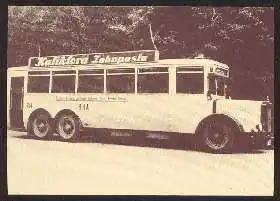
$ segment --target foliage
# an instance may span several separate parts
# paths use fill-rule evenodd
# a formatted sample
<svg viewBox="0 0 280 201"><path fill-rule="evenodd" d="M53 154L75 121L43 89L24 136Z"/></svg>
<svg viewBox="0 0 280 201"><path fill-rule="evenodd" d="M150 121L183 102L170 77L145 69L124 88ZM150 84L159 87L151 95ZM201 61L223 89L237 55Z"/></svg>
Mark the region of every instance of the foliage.
<svg viewBox="0 0 280 201"><path fill-rule="evenodd" d="M12 5L9 9L8 30L8 66L26 65L29 56L38 56L39 45L41 55L75 54L83 53L148 49L154 49L149 33L149 23L152 29L155 44L159 50L161 59L166 58L180 58L191 57L202 52L207 57L218 60L227 64L231 67L232 86L234 97L251 98L262 98L267 95L273 96L274 62L273 54L274 48L274 17L273 8L257 7L157 7L148 6L144 7L73 7L29 6L21 7Z"/></svg>

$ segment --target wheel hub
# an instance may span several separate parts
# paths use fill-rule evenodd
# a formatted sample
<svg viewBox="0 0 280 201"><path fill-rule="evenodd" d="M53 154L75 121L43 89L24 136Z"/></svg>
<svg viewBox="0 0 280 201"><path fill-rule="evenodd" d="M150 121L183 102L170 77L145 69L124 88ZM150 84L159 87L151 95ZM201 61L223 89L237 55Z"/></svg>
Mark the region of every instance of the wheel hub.
<svg viewBox="0 0 280 201"><path fill-rule="evenodd" d="M68 118L64 118L61 123L60 126L61 124L61 128L64 133L64 135L71 135L73 133L74 129L73 121L72 123Z"/></svg>
<svg viewBox="0 0 280 201"><path fill-rule="evenodd" d="M41 138L45 137L48 133L49 129L48 125L48 121L43 117L42 117L38 116L40 117L34 119L33 124L33 131L34 135L40 138Z"/></svg>
<svg viewBox="0 0 280 201"><path fill-rule="evenodd" d="M64 127L66 131L69 131L71 129L71 125L70 124L66 124Z"/></svg>
<svg viewBox="0 0 280 201"><path fill-rule="evenodd" d="M42 132L46 127L46 123L42 121L38 124L37 123L37 128Z"/></svg>
<svg viewBox="0 0 280 201"><path fill-rule="evenodd" d="M228 139L227 138L225 134L220 131L220 130L216 128L211 128L213 129L209 130L209 133L207 138L207 142L210 147L217 149L224 146L226 143Z"/></svg>

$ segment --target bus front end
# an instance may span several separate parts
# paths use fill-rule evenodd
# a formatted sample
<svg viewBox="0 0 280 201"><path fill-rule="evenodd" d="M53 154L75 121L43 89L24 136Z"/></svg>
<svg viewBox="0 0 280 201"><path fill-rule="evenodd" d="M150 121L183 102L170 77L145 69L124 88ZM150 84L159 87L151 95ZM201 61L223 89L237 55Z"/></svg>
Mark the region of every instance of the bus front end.
<svg viewBox="0 0 280 201"><path fill-rule="evenodd" d="M265 138L267 138L266 143L267 146L274 146L274 139L273 122L272 115L273 111L272 103L268 100L266 101L264 101L261 106L261 121L262 129L265 133Z"/></svg>
<svg viewBox="0 0 280 201"><path fill-rule="evenodd" d="M227 99L223 100L217 100L217 113L226 114L237 121L241 128L241 135L239 135L241 139L248 140L250 144L257 148L273 147L274 139L272 119L272 104L269 100L265 101L237 100L232 100Z"/></svg>
<svg viewBox="0 0 280 201"><path fill-rule="evenodd" d="M210 149L216 152L227 149L226 145L233 148L233 144L238 145L240 143L248 145L247 141L251 147L258 148L274 147L273 115L273 106L267 97L266 101L244 100L231 99L228 83L229 85L229 78L228 67L220 64L211 66L207 79L208 83L207 99L213 101L213 114L209 115L201 124L202 130L199 126L199 130L202 136L206 136L204 141ZM217 147L217 139L223 135L226 142L227 140L231 143L224 143L226 146ZM207 143L209 137L211 143ZM224 127L228 127L225 130ZM205 134L203 134L203 130Z"/></svg>

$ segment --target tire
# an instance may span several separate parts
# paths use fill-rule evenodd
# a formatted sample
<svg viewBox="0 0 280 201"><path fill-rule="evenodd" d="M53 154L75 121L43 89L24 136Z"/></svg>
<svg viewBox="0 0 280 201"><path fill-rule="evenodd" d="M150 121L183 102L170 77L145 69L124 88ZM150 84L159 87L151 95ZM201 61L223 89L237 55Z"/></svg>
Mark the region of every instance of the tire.
<svg viewBox="0 0 280 201"><path fill-rule="evenodd" d="M43 139L48 137L52 132L50 121L50 117L47 113L43 112L39 112L39 113L33 115L33 117L31 117L28 123L28 135L29 135L38 139Z"/></svg>
<svg viewBox="0 0 280 201"><path fill-rule="evenodd" d="M227 153L231 152L233 147L235 130L232 124L225 120L216 119L212 119L212 120L205 122L205 123L200 131L199 135L200 139L199 139L201 146L205 151L213 153Z"/></svg>
<svg viewBox="0 0 280 201"><path fill-rule="evenodd" d="M61 138L66 141L73 141L79 138L80 136L80 119L74 115L72 114L66 114L59 116L57 120L57 131Z"/></svg>

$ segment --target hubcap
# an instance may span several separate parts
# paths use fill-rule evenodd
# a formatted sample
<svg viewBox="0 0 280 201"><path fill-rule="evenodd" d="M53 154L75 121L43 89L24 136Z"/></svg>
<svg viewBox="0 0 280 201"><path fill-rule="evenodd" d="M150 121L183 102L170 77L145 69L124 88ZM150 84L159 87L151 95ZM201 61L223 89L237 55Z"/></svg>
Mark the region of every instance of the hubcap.
<svg viewBox="0 0 280 201"><path fill-rule="evenodd" d="M212 148L217 150L223 148L227 143L229 139L228 140L227 132L220 128L210 127L208 130L206 140L207 145Z"/></svg>
<svg viewBox="0 0 280 201"><path fill-rule="evenodd" d="M65 126L65 130L68 131L71 129L71 125L70 124L66 124Z"/></svg>
<svg viewBox="0 0 280 201"><path fill-rule="evenodd" d="M46 120L42 119L35 119L33 123L33 129L34 133L36 136L41 138L46 136L48 132L48 122Z"/></svg>
<svg viewBox="0 0 280 201"><path fill-rule="evenodd" d="M37 128L38 128L40 132L44 132L46 128L46 122L42 121L41 122L37 124Z"/></svg>
<svg viewBox="0 0 280 201"><path fill-rule="evenodd" d="M75 123L73 119L68 117L65 117L61 119L59 123L59 133L63 138L68 139L72 137L75 132Z"/></svg>

